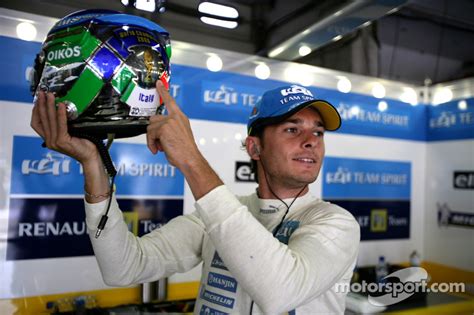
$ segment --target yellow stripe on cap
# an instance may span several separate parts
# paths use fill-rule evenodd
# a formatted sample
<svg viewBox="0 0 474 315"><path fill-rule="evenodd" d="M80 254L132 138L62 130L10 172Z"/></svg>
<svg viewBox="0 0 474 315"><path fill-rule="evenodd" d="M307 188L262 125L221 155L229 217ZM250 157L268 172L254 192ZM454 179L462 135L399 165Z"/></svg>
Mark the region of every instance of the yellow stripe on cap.
<svg viewBox="0 0 474 315"><path fill-rule="evenodd" d="M339 129L341 125L341 119L339 114L337 110L330 104L324 101L319 100L312 103L308 104L308 106L313 106L320 114L325 126L324 126L326 130L331 131L333 131Z"/></svg>

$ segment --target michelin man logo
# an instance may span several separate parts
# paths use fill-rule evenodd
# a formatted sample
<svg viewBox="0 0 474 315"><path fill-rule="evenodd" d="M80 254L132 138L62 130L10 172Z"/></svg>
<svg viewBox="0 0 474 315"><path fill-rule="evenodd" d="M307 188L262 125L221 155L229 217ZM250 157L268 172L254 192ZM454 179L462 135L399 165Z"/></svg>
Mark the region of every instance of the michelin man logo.
<svg viewBox="0 0 474 315"><path fill-rule="evenodd" d="M66 174L70 172L70 164L71 160L64 155L50 152L50 153L45 154L43 159L37 160L23 160L22 163L21 170L22 174L26 175L33 174L52 174L56 176L62 174Z"/></svg>
<svg viewBox="0 0 474 315"><path fill-rule="evenodd" d="M450 222L451 216L452 211L451 210L447 203L444 203L442 204L438 202L437 204L438 216L438 225L441 226L448 226Z"/></svg>
<svg viewBox="0 0 474 315"><path fill-rule="evenodd" d="M340 167L338 167L336 171L337 172L328 172L326 175L326 183L331 184L347 184L352 182L352 175L350 171L346 168Z"/></svg>
<svg viewBox="0 0 474 315"><path fill-rule="evenodd" d="M313 97L312 93L307 89L303 87L296 85L292 85L290 88L281 90L281 94L284 96L287 96L293 94L304 94Z"/></svg>
<svg viewBox="0 0 474 315"><path fill-rule="evenodd" d="M238 104L238 93L232 88L221 85L219 90L215 91L210 90L206 90L204 94L204 101L207 103L211 102L218 103L222 103L226 105Z"/></svg>

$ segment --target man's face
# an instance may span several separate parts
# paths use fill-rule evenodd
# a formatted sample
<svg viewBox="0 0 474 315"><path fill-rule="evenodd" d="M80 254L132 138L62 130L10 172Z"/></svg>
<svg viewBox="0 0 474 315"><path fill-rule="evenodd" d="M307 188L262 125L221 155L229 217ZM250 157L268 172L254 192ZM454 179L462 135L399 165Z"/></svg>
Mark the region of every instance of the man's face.
<svg viewBox="0 0 474 315"><path fill-rule="evenodd" d="M281 123L266 127L263 133L261 147L261 152L260 156L267 178L272 186L277 185L288 188L297 188L311 183L315 181L319 173L325 152L324 137L324 127L323 122L318 112L310 106L301 110Z"/></svg>

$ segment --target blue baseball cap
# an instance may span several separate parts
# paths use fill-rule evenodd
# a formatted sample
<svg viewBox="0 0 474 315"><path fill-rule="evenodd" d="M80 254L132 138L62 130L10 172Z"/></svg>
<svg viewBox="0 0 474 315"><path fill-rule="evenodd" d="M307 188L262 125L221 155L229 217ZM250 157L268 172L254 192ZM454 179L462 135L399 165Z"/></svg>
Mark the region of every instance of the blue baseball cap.
<svg viewBox="0 0 474 315"><path fill-rule="evenodd" d="M248 130L248 135L252 135L255 130L265 126L275 124L280 122L291 116L300 110L309 106L313 106L319 113L323 121L325 129L329 131L337 130L341 125L341 119L339 114L335 107L325 100L316 99L308 89L297 85L289 85L270 90L264 93L262 97L257 103L250 114L247 126Z"/></svg>

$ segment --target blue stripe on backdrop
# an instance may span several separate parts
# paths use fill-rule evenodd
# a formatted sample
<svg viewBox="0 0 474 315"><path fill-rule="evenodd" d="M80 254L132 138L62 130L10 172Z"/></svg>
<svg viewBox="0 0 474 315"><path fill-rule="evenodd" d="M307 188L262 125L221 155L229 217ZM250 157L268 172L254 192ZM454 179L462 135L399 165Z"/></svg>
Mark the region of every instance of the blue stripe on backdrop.
<svg viewBox="0 0 474 315"><path fill-rule="evenodd" d="M27 81L26 74L27 68L33 66L35 57L41 48L41 44L36 42L30 42L8 37L0 36L0 68L3 72L0 76L0 100L4 100L20 102L32 103L33 98L29 90L29 82Z"/></svg>
<svg viewBox="0 0 474 315"><path fill-rule="evenodd" d="M6 260L50 258L85 256L92 256L93 252L87 232L85 221L84 202L83 198L67 199L59 199L53 198L10 198L10 209ZM118 202L123 213L129 230L135 234L141 236L183 214L183 199L142 199L138 200L119 198Z"/></svg>
<svg viewBox="0 0 474 315"><path fill-rule="evenodd" d="M365 95L354 93L341 93L335 90L311 87L310 89L316 97L326 99L333 103L340 113L344 123L338 133L421 141L468 139L474 138L473 126L474 122L473 99L468 99L468 110L459 110L456 106L457 102L452 102L436 107L419 105L414 107L396 100L386 99L389 108L382 113L377 109L378 99ZM260 80L255 77L226 72L211 72L205 69L179 65L172 65L173 74L171 80L174 95L186 114L191 118L245 124L252 107L265 90L289 83L273 80ZM27 68L33 65L34 57L41 47L40 43L23 41L18 39L0 36L0 65L4 75L0 76L0 100L31 103L32 99L26 77Z"/></svg>
<svg viewBox="0 0 474 315"><path fill-rule="evenodd" d="M410 215L411 202L408 200L403 201L399 200L352 200L349 198L345 200L338 199L336 200L327 199L326 201L336 204L349 211L359 223L361 231L361 241L372 240L401 239L409 239L410 235L411 213Z"/></svg>
<svg viewBox="0 0 474 315"><path fill-rule="evenodd" d="M214 73L203 69L178 65L173 67L172 85L176 82L182 82L174 86L178 91L179 103L186 114L192 118L246 124L251 109L264 91L288 84L282 81L268 80L263 81L253 77L225 72ZM328 100L338 109L343 120L342 128L338 132L349 134L353 134L422 141L426 139L426 106L418 106L414 107L396 100L386 100L389 108L384 112L380 112L377 108L379 99L356 93L345 94L334 90L309 87L315 97Z"/></svg>
<svg viewBox="0 0 474 315"><path fill-rule="evenodd" d="M470 98L465 100L467 107L466 109L460 109L458 105L459 100L453 101L435 106L428 106L428 133L427 137L428 141L456 140L461 139L474 139L474 98Z"/></svg>
<svg viewBox="0 0 474 315"><path fill-rule="evenodd" d="M322 195L324 199L350 199L379 200L383 199L388 200L410 200L411 196L411 162L343 158L326 156L323 167L323 176Z"/></svg>
<svg viewBox="0 0 474 315"><path fill-rule="evenodd" d="M42 140L38 137L14 136L13 149L11 187L11 194L46 194L50 195L83 194L83 176L79 163L71 158L56 152L41 147ZM177 196L182 196L184 192L184 176L180 171L168 163L164 154L152 155L145 144L137 144L116 142L110 149L111 157L115 164L117 171L116 185L118 195L145 195L154 196L158 195Z"/></svg>

